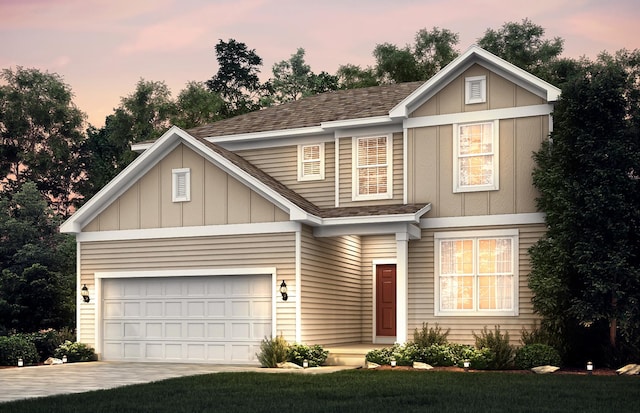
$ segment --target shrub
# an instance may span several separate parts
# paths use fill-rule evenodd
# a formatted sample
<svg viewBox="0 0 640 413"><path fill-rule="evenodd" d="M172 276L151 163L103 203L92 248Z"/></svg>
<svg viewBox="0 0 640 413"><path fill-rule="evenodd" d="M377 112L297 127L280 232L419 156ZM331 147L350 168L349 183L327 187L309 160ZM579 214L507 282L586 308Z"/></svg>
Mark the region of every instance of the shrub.
<svg viewBox="0 0 640 413"><path fill-rule="evenodd" d="M54 355L56 349L66 341L75 342L75 334L70 328L65 328L58 331L53 329L41 330L37 332L28 334L27 337L35 344L39 357L40 361L44 360Z"/></svg>
<svg viewBox="0 0 640 413"><path fill-rule="evenodd" d="M537 326L535 323L530 331L523 327L521 333L521 338L520 340L523 346L530 344L545 344L551 346L557 341L549 332Z"/></svg>
<svg viewBox="0 0 640 413"><path fill-rule="evenodd" d="M289 353L289 346L286 340L281 335L274 337L263 339L260 345L260 351L257 355L259 361L262 366L271 368L276 367L278 364L286 361Z"/></svg>
<svg viewBox="0 0 640 413"><path fill-rule="evenodd" d="M22 335L15 335L11 336L4 336L0 337L0 365L11 366L16 366L19 358L22 358L25 365L37 363L39 360L36 346L27 338Z"/></svg>
<svg viewBox="0 0 640 413"><path fill-rule="evenodd" d="M561 361L558 351L549 345L536 343L538 344L529 344L517 349L515 357L515 366L522 369L530 369L534 367L546 365L559 366Z"/></svg>
<svg viewBox="0 0 640 413"><path fill-rule="evenodd" d="M434 328L429 328L428 323L423 323L421 330L415 329L414 332L414 342L416 346L424 348L429 347L433 345L444 345L448 343L448 339L447 337L450 331L450 328L443 332L437 323Z"/></svg>
<svg viewBox="0 0 640 413"><path fill-rule="evenodd" d="M500 369L506 369L512 367L512 365L514 354L514 348L510 343L509 332L501 333L499 326L495 326L494 331L489 331L485 325L479 336L473 331L477 349L489 349L493 355L492 359L489 363L487 368L495 370Z"/></svg>
<svg viewBox="0 0 640 413"><path fill-rule="evenodd" d="M420 361L435 366L452 366L456 364L456 357L452 349L452 346L448 344L434 344L427 347L419 347L417 353L416 361Z"/></svg>
<svg viewBox="0 0 640 413"><path fill-rule="evenodd" d="M61 359L66 355L68 362L80 362L95 361L97 358L95 352L93 348L83 343L77 342L72 342L69 340L67 340L57 348L54 352L54 357Z"/></svg>
<svg viewBox="0 0 640 413"><path fill-rule="evenodd" d="M292 362L300 366L302 366L305 359L309 362L309 367L316 367L322 365L327 359L329 352L328 350L324 350L322 346L318 345L309 346L304 344L294 344L289 347L287 359Z"/></svg>
<svg viewBox="0 0 640 413"><path fill-rule="evenodd" d="M416 355L417 347L412 344L405 345L395 344L391 347L371 350L366 355L366 360L380 365L386 365L390 364L391 360L396 360L397 366L412 365L413 361L416 360Z"/></svg>

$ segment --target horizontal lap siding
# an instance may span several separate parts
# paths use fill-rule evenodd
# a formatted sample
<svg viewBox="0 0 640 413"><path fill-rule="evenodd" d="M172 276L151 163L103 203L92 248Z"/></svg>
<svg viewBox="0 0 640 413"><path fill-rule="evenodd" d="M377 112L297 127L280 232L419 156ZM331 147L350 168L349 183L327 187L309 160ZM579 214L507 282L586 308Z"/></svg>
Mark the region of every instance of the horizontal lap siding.
<svg viewBox="0 0 640 413"><path fill-rule="evenodd" d="M310 228L305 227L302 233L301 266L301 318L302 342L309 344L334 345L358 342L362 340L361 329L362 308L361 303L361 276L360 257L361 251L360 238L356 236L349 236L330 238L314 238Z"/></svg>
<svg viewBox="0 0 640 413"><path fill-rule="evenodd" d="M434 317L434 232L448 231L453 229L423 230L421 240L409 241L409 338L412 339L414 328L420 328L423 322L428 322L432 328L436 323L444 329L450 328L449 342L474 344L473 331L477 334L486 326L491 330L498 324L503 332L509 332L512 343L518 344L523 326L529 330L539 318L534 314L531 301L532 293L528 286L528 276L530 272L530 258L527 250L544 234L544 225L525 225L519 227L519 316L515 317ZM461 230L497 229L487 227L485 228L455 228Z"/></svg>
<svg viewBox="0 0 640 413"><path fill-rule="evenodd" d="M80 248L81 284L87 284L92 296L95 291L95 272L164 270L275 267L278 279L286 279L290 291L295 292L295 235L291 233L258 235L143 240L90 242L82 243ZM295 339L295 304L277 300L277 331L290 340ZM95 300L88 304L81 303L80 311L81 341L95 346L94 326L95 322Z"/></svg>

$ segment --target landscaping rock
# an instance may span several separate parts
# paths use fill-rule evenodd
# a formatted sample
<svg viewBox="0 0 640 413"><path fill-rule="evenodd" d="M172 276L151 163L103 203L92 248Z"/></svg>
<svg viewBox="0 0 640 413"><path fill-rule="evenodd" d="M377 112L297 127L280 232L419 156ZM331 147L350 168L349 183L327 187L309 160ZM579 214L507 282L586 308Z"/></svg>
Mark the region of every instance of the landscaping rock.
<svg viewBox="0 0 640 413"><path fill-rule="evenodd" d="M629 364L617 370L616 371L617 374L622 375L639 375L640 373L640 365L636 364Z"/></svg>
<svg viewBox="0 0 640 413"><path fill-rule="evenodd" d="M420 362L413 362L413 368L415 369L430 370L434 368L430 365L426 363Z"/></svg>
<svg viewBox="0 0 640 413"><path fill-rule="evenodd" d="M278 368L287 369L302 369L304 368L292 362L282 362L277 365Z"/></svg>
<svg viewBox="0 0 640 413"><path fill-rule="evenodd" d="M374 369L380 367L380 365L376 363L368 361L366 361L366 366L364 366L368 369Z"/></svg>
<svg viewBox="0 0 640 413"><path fill-rule="evenodd" d="M552 373L560 369L559 368L559 367L547 365L543 366L541 366L535 367L531 369L534 373L539 374L547 374Z"/></svg>
<svg viewBox="0 0 640 413"><path fill-rule="evenodd" d="M63 362L62 360L57 358L49 357L48 359L44 361L44 364L47 365L52 365L63 364Z"/></svg>

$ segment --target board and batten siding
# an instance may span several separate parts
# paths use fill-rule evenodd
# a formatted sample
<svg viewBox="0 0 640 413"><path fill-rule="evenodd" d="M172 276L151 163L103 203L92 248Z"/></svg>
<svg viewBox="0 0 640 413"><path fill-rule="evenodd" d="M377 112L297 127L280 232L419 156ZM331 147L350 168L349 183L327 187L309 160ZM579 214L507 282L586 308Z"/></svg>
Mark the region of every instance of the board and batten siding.
<svg viewBox="0 0 640 413"><path fill-rule="evenodd" d="M361 242L359 236L346 236L326 238L315 238L310 227L303 227L301 242L301 281L300 289L301 311L301 341L309 344L336 345L361 342L363 340L361 324L363 311L361 291L362 287L362 277L360 261L361 251Z"/></svg>
<svg viewBox="0 0 640 413"><path fill-rule="evenodd" d="M413 332L416 328L420 329L424 323L428 323L432 328L436 323L445 330L450 328L449 341L462 344L474 344L473 331L477 334L486 326L491 330L498 324L502 332L508 332L513 344L518 344L523 327L530 330L540 318L534 313L532 303L532 293L528 286L528 276L531 270L528 249L543 236L545 229L544 225L536 224L518 226L519 234L519 271L518 275L519 301L519 315L512 317L476 317L472 316L462 317L449 316L445 317L435 317L434 312L434 289L435 285L434 264L434 232L451 231L455 229L423 230L421 240L409 241L409 338L413 338ZM506 227L476 227L472 228L457 228L454 230L479 230L502 229Z"/></svg>
<svg viewBox="0 0 640 413"><path fill-rule="evenodd" d="M393 193L391 199L377 200L366 200L353 201L353 161L352 144L353 138L340 138L339 143L339 199L341 207L345 207L367 205L387 205L401 203L403 202L403 135L402 133L395 133L392 135L393 143L392 148L393 152L392 156L393 178ZM371 134L373 138L377 134Z"/></svg>
<svg viewBox="0 0 640 413"><path fill-rule="evenodd" d="M231 269L276 267L278 280L286 279L289 290L294 294L297 287L295 283L295 233L280 233L278 234L258 234L243 236L227 236L116 241L84 242L80 244L80 285L86 284L91 295L95 294L95 272L128 272L138 271L200 269ZM276 299L277 306L276 317L276 329L289 341L295 341L295 303ZM90 303L79 303L80 342L94 346L96 338L94 334L96 301L92 299ZM274 295L278 288L274 285Z"/></svg>
<svg viewBox="0 0 640 413"><path fill-rule="evenodd" d="M325 171L323 180L298 181L298 146L296 145L235 151L245 159L319 207L324 208L335 207L335 144L331 142L324 142L324 163Z"/></svg>
<svg viewBox="0 0 640 413"><path fill-rule="evenodd" d="M96 217L84 227L82 231L102 231L212 225L287 221L289 218L287 213L186 146L181 144L158 163ZM190 168L191 200L187 202L172 202L172 169Z"/></svg>

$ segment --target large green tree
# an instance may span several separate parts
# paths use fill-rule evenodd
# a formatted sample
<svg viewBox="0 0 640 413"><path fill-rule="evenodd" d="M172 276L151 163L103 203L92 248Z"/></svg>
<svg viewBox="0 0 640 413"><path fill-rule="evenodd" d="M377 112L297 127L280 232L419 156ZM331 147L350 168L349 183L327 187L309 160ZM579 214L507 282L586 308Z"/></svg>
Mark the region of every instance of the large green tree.
<svg viewBox="0 0 640 413"><path fill-rule="evenodd" d="M39 190L45 195L56 212L67 216L76 201L78 183L82 180L79 149L85 139L82 131L85 115L73 104L71 88L57 74L45 73L39 70L19 67L14 70L6 69L0 73L0 79L5 83L0 85L0 180L5 191L17 191L27 179L35 182Z"/></svg>
<svg viewBox="0 0 640 413"><path fill-rule="evenodd" d="M188 129L193 127L215 122L223 118L224 102L220 96L208 90L203 82L198 82L192 81L187 84L185 88L178 95L175 104L176 106L174 114L171 119L171 123L184 129Z"/></svg>
<svg viewBox="0 0 640 413"><path fill-rule="evenodd" d="M29 332L44 328L74 327L75 323L74 319L75 303L75 244L73 237L58 232L60 220L39 191L35 183L27 181L22 186L21 190L14 194L0 193L0 331L14 330Z"/></svg>
<svg viewBox="0 0 640 413"><path fill-rule="evenodd" d="M538 206L546 215L548 233L531 249L532 269L529 284L534 293L534 309L544 317L544 326L558 337L563 337L569 357L598 357L614 362L640 357L640 68L640 51L631 53L619 52L616 56L604 55L567 79L554 112L554 130L550 138L535 155L534 183L540 192Z"/></svg>

